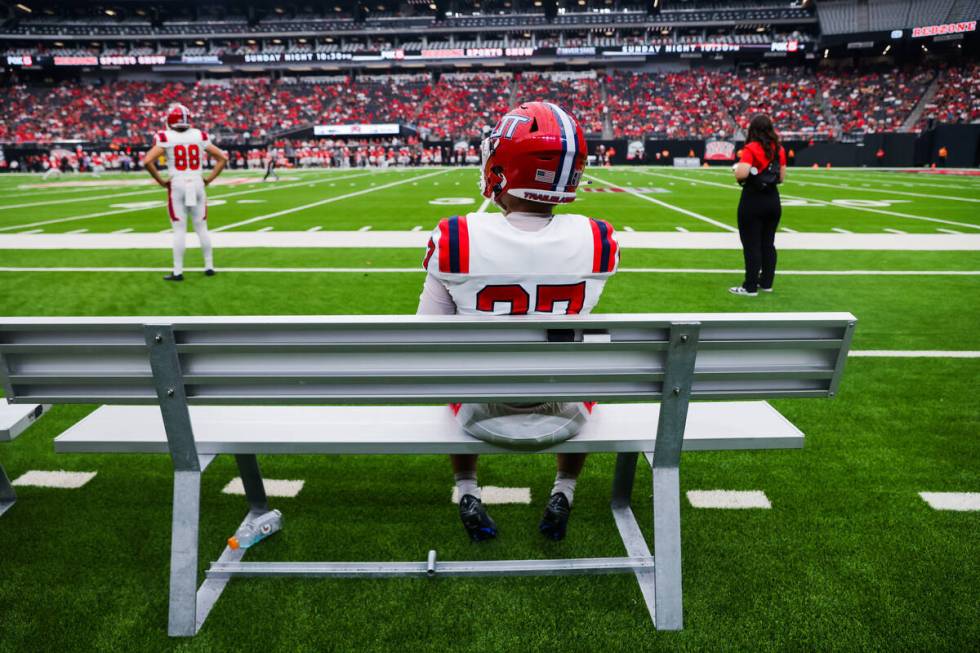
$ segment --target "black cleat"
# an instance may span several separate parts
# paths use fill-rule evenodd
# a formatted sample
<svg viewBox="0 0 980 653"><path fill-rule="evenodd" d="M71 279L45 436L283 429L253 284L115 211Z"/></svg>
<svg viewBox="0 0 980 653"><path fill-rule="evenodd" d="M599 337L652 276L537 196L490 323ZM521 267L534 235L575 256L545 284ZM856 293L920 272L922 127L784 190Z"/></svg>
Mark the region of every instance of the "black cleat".
<svg viewBox="0 0 980 653"><path fill-rule="evenodd" d="M565 536L569 517L571 511L571 507L566 496L560 492L555 492L550 498L546 506L545 512L539 525L539 531L546 537L555 541L561 541Z"/></svg>
<svg viewBox="0 0 980 653"><path fill-rule="evenodd" d="M166 281L175 281L179 282L184 280L183 274L171 274L162 278Z"/></svg>
<svg viewBox="0 0 980 653"><path fill-rule="evenodd" d="M207 276L214 276L216 273L214 269L209 269L204 270L206 271L203 273Z"/></svg>
<svg viewBox="0 0 980 653"><path fill-rule="evenodd" d="M472 495L467 494L460 499L459 506L460 517L471 541L476 542L497 538L497 525L488 514L481 501Z"/></svg>

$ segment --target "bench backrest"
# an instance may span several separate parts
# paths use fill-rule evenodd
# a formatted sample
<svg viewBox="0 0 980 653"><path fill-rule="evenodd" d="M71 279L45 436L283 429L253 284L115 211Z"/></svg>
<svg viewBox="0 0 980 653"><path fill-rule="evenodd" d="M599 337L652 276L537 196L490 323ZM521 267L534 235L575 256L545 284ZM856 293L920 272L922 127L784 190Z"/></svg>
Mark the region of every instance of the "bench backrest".
<svg viewBox="0 0 980 653"><path fill-rule="evenodd" d="M690 399L715 399L833 396L839 383L856 319L848 313L744 313L740 314L655 314L483 319L403 316L263 317L0 318L0 378L11 401L46 403L154 404L168 392L186 395L187 404L409 403L455 401L507 401L530 402L549 400L660 401L672 367L694 366Z"/></svg>

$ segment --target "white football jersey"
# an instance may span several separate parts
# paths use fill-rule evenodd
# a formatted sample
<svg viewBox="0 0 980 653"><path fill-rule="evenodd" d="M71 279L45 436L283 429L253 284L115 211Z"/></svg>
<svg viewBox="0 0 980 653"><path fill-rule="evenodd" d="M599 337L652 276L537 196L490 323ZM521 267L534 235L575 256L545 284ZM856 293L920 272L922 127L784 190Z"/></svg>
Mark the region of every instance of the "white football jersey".
<svg viewBox="0 0 980 653"><path fill-rule="evenodd" d="M554 217L548 225L537 231L522 231L513 226L500 214L473 213L442 220L432 233L423 267L446 286L460 315L588 314L598 301L606 281L618 269L619 249L609 222L578 215L562 214Z"/></svg>
<svg viewBox="0 0 980 653"><path fill-rule="evenodd" d="M167 129L156 134L155 143L164 149L170 178L201 178L203 172L206 155L205 149L210 142L207 133L197 128L189 128L183 131Z"/></svg>

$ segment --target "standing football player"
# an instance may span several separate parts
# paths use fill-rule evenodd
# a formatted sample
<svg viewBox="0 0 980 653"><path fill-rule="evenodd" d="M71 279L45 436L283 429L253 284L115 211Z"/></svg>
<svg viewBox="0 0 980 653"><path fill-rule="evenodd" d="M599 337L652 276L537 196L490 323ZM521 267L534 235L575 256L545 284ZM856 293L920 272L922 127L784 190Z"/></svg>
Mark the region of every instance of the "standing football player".
<svg viewBox="0 0 980 653"><path fill-rule="evenodd" d="M142 164L157 183L168 190L168 209L174 234L173 249L173 273L163 278L167 281L183 281L183 263L186 244L187 223L189 218L198 237L204 258L206 276L215 275L212 245L207 226L207 205L205 189L223 170L228 160L227 156L210 141L207 133L190 126L190 111L184 105L176 104L169 111L166 117L166 129L155 134L155 143L143 159ZM169 176L164 180L155 164L161 155L166 155ZM202 174L206 153L216 160L215 167L206 175Z"/></svg>
<svg viewBox="0 0 980 653"><path fill-rule="evenodd" d="M565 315L589 313L598 301L606 281L617 269L619 254L610 223L573 214L552 215L555 205L572 202L586 163L587 148L583 130L571 115L552 103L529 102L505 114L482 142L482 194L500 208L504 214L475 213L443 219L433 232L423 264L427 274L417 314L485 316L488 320L500 315ZM496 404L467 404L452 406L463 429L470 435L498 445L524 449L545 448L575 436L589 416L593 404L552 402L530 405ZM451 459L459 500L460 519L472 541L496 538L497 528L481 501L476 455L453 455ZM577 479L585 461L585 454L557 454L557 475L538 529L544 536L557 541L565 536Z"/></svg>

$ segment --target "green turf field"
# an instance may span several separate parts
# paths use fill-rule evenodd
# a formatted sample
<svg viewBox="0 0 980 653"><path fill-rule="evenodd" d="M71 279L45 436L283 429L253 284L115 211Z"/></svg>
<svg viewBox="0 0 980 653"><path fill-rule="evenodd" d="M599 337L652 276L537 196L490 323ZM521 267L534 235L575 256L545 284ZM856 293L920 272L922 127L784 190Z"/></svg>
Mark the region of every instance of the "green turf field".
<svg viewBox="0 0 980 653"><path fill-rule="evenodd" d="M763 490L772 510L710 510L682 501L685 631L655 632L632 576L456 580L242 580L232 581L196 639L181 642L166 637L172 470L167 456L55 455L51 439L92 409L60 406L17 440L0 444L0 459L13 479L30 470L96 471L98 476L79 490L18 487L19 503L0 518L0 651L322 650L451 651L571 650L797 651L801 650L968 651L980 641L980 512L936 511L919 498L918 492L980 492L980 357L856 357L849 360L840 394L833 400L780 400L773 404L808 435L803 451L691 453L683 457L681 490ZM548 456L486 457L481 468L481 484L531 488L532 505L490 506L502 537L487 545L469 545L450 499L452 476L443 457L263 457L266 477L306 481L297 498L271 500L285 515L286 529L249 552L248 560L421 560L434 547L441 559L585 557L623 555L608 504L614 457L595 455L579 483L568 539L558 544L542 540L535 529L554 472ZM217 248L217 277L200 275L198 250L189 248L184 284L161 282L171 254L165 249L114 249L95 244L91 249L0 249L0 315L250 314L414 313L422 280L419 248ZM980 351L980 251L781 250L775 293L752 298L730 296L724 289L738 282L741 253L733 249L623 249L622 271L608 283L599 312L758 311L850 311L860 319L853 346L857 351ZM426 169L402 171L282 171L282 182L262 184L256 174L227 174L229 184L212 187L209 225L215 230L290 232L312 230L429 231L440 217L481 207L474 169ZM913 175L886 170L789 170L782 227L803 233L980 234L980 177ZM620 231L722 232L734 229L738 194L727 170L592 169L593 183L571 210L609 219ZM163 192L136 175L102 177L107 186L78 188L78 176L43 182L36 176L0 175L0 234L166 230L168 225ZM217 557L242 516L244 500L220 491L238 472L231 457L219 457L202 478L201 569ZM649 471L641 467L633 499L641 523L649 523Z"/></svg>

